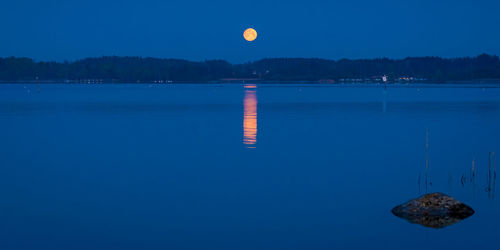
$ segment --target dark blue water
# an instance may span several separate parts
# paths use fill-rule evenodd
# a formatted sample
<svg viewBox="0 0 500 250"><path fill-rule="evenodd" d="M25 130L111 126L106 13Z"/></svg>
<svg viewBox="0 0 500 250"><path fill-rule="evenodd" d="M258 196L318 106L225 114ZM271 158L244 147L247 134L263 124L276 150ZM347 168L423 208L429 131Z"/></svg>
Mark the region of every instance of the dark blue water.
<svg viewBox="0 0 500 250"><path fill-rule="evenodd" d="M472 87L464 85L383 87L300 85L76 85L41 85L39 94L35 85L0 85L0 249L337 249L499 249L500 219L500 197L495 197L496 181L488 172L489 151L500 153L500 89L493 86ZM425 193L443 191L476 209L475 215L441 230L410 223L393 215L390 210L395 206ZM426 130L429 142L429 167L427 181L425 177L426 155ZM474 160L476 176L472 182L471 167Z"/></svg>

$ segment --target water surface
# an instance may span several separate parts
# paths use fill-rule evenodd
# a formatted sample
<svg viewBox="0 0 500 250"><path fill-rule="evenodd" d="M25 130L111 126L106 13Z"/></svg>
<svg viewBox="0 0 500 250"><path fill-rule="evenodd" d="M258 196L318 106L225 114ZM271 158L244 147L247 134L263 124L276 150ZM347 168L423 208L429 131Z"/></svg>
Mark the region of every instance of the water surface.
<svg viewBox="0 0 500 250"><path fill-rule="evenodd" d="M143 85L41 85L38 93L36 85L2 84L0 90L0 249L355 249L364 248L389 249L499 249L500 209L495 192L496 179L488 168L490 152L500 152L500 89L493 85L417 85L395 86L305 85L219 85L215 84ZM477 211L473 216L451 226L437 230L409 223L391 214L392 207L425 193L442 191L468 204ZM428 170L426 176L426 131L428 131ZM470 174L474 163L475 178Z"/></svg>

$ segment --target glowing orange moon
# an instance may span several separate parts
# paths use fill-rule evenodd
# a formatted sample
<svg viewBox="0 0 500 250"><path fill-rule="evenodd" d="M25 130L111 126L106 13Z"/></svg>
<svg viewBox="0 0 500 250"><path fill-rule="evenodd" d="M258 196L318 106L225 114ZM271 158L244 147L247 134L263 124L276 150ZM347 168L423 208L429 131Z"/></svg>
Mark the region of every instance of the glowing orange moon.
<svg viewBox="0 0 500 250"><path fill-rule="evenodd" d="M257 34L256 30L252 28L249 28L245 30L243 36L246 39L244 40L250 41L250 42L255 40L257 38Z"/></svg>

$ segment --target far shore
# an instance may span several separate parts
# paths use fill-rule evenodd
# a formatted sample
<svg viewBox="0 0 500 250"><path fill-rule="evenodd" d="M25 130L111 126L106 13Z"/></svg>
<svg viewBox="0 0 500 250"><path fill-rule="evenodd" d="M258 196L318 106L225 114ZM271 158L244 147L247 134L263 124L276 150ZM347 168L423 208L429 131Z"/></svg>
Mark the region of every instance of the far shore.
<svg viewBox="0 0 500 250"><path fill-rule="evenodd" d="M416 85L423 84L427 85L432 84L438 85L449 84L464 84L468 85L475 84L500 84L500 79L481 79L473 80L451 81L438 82L432 81L401 81L395 82L391 81L385 82L361 81L333 81L329 82L319 81L310 81L306 80L302 81L294 81L278 80L274 81L255 79L233 79L229 80L209 81L134 81L136 82L128 81L102 80L32 80L10 81L0 80L0 84L88 84L161 84L165 85L172 84L305 84L328 85L380 85L384 86L395 85Z"/></svg>

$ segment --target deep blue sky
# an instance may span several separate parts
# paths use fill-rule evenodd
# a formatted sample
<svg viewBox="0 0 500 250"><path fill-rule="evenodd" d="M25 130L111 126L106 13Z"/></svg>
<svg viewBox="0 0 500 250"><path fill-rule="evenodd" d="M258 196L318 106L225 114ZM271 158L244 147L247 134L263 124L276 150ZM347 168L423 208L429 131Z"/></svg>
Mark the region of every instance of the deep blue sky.
<svg viewBox="0 0 500 250"><path fill-rule="evenodd" d="M496 0L289 0L249 0L245 1L229 0L121 0L117 1L105 0L3 0L0 9L0 56L26 56L41 60L71 60L90 56L113 55L147 56L196 60L213 59L225 59L231 62L243 62L268 57L317 57L335 59L345 58L400 57L433 55L448 57L476 55L482 52L500 55L500 1ZM260 33L257 41L250 43L243 40L242 33L246 27L253 27Z"/></svg>

